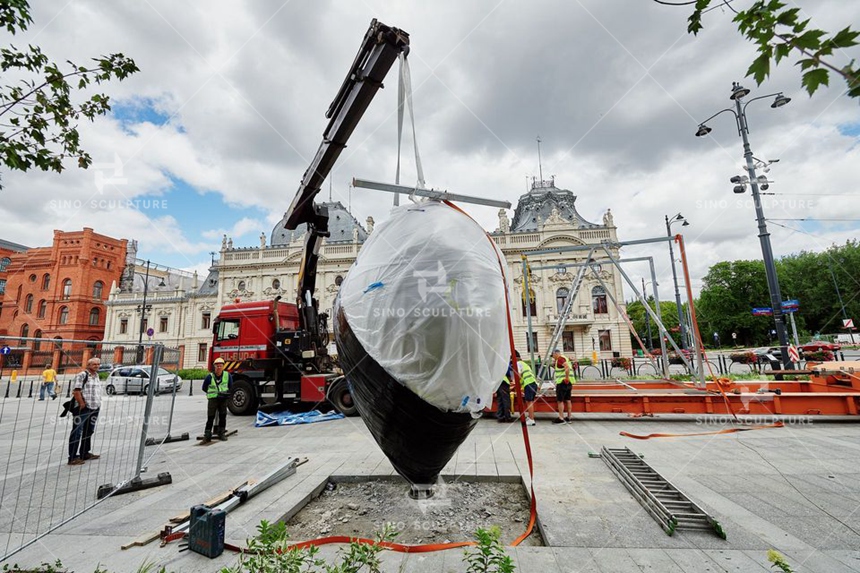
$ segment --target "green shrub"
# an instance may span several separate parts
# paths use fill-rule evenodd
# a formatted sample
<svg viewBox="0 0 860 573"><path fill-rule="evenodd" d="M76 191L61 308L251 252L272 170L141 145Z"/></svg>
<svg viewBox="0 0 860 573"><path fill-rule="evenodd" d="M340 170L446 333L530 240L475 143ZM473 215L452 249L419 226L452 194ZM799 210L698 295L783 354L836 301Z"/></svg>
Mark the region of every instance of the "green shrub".
<svg viewBox="0 0 860 573"><path fill-rule="evenodd" d="M208 373L207 369L183 369L178 371L178 375L184 380L201 380L205 378Z"/></svg>

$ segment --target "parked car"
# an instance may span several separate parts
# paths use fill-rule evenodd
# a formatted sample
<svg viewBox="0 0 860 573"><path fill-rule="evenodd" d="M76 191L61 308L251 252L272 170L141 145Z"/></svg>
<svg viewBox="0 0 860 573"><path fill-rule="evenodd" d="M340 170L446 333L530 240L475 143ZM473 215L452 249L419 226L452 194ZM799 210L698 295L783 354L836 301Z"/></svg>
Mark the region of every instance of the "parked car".
<svg viewBox="0 0 860 573"><path fill-rule="evenodd" d="M769 364L770 366L778 369L780 364L782 363L782 355L780 347L761 347L755 349L752 351L756 356L758 363L763 364Z"/></svg>
<svg viewBox="0 0 860 573"><path fill-rule="evenodd" d="M109 363L101 363L98 368L98 372L110 372L114 369L114 365Z"/></svg>
<svg viewBox="0 0 860 573"><path fill-rule="evenodd" d="M826 351L835 352L841 350L841 345L837 343L833 343L825 341L819 341L813 340L798 347L801 352L815 352Z"/></svg>
<svg viewBox="0 0 860 573"><path fill-rule="evenodd" d="M149 390L151 366L146 365L138 366L122 366L113 370L105 382L105 392L110 395L119 394L146 394ZM163 368L159 368L157 378L158 384L156 393L171 392L175 389L179 391L182 386L182 379L177 375L169 372Z"/></svg>

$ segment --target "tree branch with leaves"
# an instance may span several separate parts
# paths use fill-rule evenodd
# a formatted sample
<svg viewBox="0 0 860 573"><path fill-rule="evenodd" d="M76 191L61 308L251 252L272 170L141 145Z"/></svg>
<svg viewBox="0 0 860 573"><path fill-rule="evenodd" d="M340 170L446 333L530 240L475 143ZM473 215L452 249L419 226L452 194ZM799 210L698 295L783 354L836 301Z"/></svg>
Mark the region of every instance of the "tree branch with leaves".
<svg viewBox="0 0 860 573"><path fill-rule="evenodd" d="M853 59L842 67L834 62L834 53L838 50L855 46L860 33L847 26L833 35L823 30L810 27L810 19L801 19L801 8L787 8L785 3L779 0L758 0L747 10L735 12L734 21L743 36L758 46L758 55L747 70L746 76L752 76L759 85L770 75L772 62L776 66L793 52L798 54L797 64L802 70L802 85L811 96L822 85L829 86L830 74L834 73L842 77L847 85L846 94L850 97L860 97L860 69L856 68ZM702 15L715 0L695 0L695 9L688 19L688 32L696 34L703 29ZM727 0L717 0L730 8Z"/></svg>
<svg viewBox="0 0 860 573"><path fill-rule="evenodd" d="M61 172L67 158L75 158L79 168L87 168L92 162L92 158L81 146L77 122L84 118L93 121L97 116L105 115L111 109L109 97L102 93L86 94L87 88L115 79L121 81L140 70L134 61L120 53L94 58L89 66L80 66L68 60L62 66L54 62L37 46L30 45L24 50L11 45L0 49L0 71L23 76L17 83L0 87L0 161L10 169L26 171L34 167ZM29 5L26 0L0 0L0 24L12 34L25 31L32 22ZM84 93L84 100L75 97L79 91Z"/></svg>

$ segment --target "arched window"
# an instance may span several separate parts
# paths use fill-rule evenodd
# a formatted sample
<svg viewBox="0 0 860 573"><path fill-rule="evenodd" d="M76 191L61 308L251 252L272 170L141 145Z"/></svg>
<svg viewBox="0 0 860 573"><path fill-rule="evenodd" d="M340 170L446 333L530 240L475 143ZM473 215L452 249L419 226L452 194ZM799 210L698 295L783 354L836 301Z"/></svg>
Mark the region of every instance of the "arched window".
<svg viewBox="0 0 860 573"><path fill-rule="evenodd" d="M89 326L96 326L99 324L100 314L100 309L96 307L93 307L90 312L89 317Z"/></svg>
<svg viewBox="0 0 860 573"><path fill-rule="evenodd" d="M47 302L45 299L41 299L39 303L37 317L42 319L45 318L46 314L47 306Z"/></svg>
<svg viewBox="0 0 860 573"><path fill-rule="evenodd" d="M61 326L67 324L69 316L69 307L64 306L59 309L58 321Z"/></svg>
<svg viewBox="0 0 860 573"><path fill-rule="evenodd" d="M603 286L595 286L592 290L592 300L593 312L596 314L608 314L607 296Z"/></svg>
<svg viewBox="0 0 860 573"><path fill-rule="evenodd" d="M37 277L35 274L31 274L29 277L29 282L34 283L36 282L37 278Z"/></svg>
<svg viewBox="0 0 860 573"><path fill-rule="evenodd" d="M11 263L11 259L7 257L3 257L0 261L0 272L5 272L7 266Z"/></svg>
<svg viewBox="0 0 860 573"><path fill-rule="evenodd" d="M528 303L530 316L534 317L537 315L536 306L536 298L534 289L529 289L529 299ZM526 305L526 300L525 291L523 291L522 301L523 303L522 314L523 318L527 316Z"/></svg>
<svg viewBox="0 0 860 573"><path fill-rule="evenodd" d="M65 279L63 282L63 290L62 295L64 299L70 298L72 293L72 279Z"/></svg>
<svg viewBox="0 0 860 573"><path fill-rule="evenodd" d="M50 287L50 276L49 274L45 274L44 276L43 274L42 285L42 290L48 290Z"/></svg>
<svg viewBox="0 0 860 573"><path fill-rule="evenodd" d="M562 287L557 290L556 295L557 309L559 314L563 311L569 297L569 289L565 287Z"/></svg>
<svg viewBox="0 0 860 573"><path fill-rule="evenodd" d="M34 341L33 348L36 351L40 350L40 347L42 335L42 331L38 329L34 332L34 335L33 335L36 340Z"/></svg>
<svg viewBox="0 0 860 573"><path fill-rule="evenodd" d="M20 300L22 293L22 285L19 285L17 290L16 301L16 302L20 302Z"/></svg>
<svg viewBox="0 0 860 573"><path fill-rule="evenodd" d="M104 283L101 281L95 281L93 288L93 298L98 299L102 298Z"/></svg>
<svg viewBox="0 0 860 573"><path fill-rule="evenodd" d="M19 335L23 338L25 338L29 336L29 326L28 324L24 324L21 329L21 334Z"/></svg>
<svg viewBox="0 0 860 573"><path fill-rule="evenodd" d="M26 297L24 311L29 314L32 313L33 307L34 298L32 294L28 294Z"/></svg>

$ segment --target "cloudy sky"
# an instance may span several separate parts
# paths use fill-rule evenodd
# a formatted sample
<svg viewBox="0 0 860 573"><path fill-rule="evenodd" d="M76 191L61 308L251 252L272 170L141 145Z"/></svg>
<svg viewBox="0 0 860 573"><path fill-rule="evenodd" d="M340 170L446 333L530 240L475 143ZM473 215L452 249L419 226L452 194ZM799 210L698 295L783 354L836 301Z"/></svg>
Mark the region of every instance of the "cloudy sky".
<svg viewBox="0 0 860 573"><path fill-rule="evenodd" d="M710 138L694 138L698 122L728 106L732 81L741 81L758 96L783 91L793 102L771 110L769 97L748 107L752 151L760 159L779 159L768 174L773 183L764 203L776 256L803 250L819 250L855 237L859 217L860 107L845 96L841 77L810 99L801 89L799 70L788 62L760 87L743 75L755 55L754 47L740 37L725 7L708 12L699 38L685 33L689 7L667 7L648 0L500 1L245 1L178 2L163 0L47 0L34 3L31 29L11 42L39 44L54 60L82 63L93 56L119 51L135 59L142 72L105 88L115 106L111 116L81 126L83 143L96 163L87 171L71 168L62 174L4 172L0 196L1 238L31 246L49 245L53 229L75 230L87 226L107 235L139 240L140 255L174 267L204 269L225 232L237 246L258 246L261 231L268 236L288 206L326 128L325 110L338 90L372 17L408 32L418 140L428 186L515 202L539 168L536 137L541 136L542 174L575 193L580 214L596 223L610 207L622 240L665 235L664 216L682 213L691 224L684 228L695 289L711 264L719 260L761 257L751 196L733 194L729 177L741 173L743 147L729 113L712 120ZM396 162L397 68L393 68L331 175L332 198L351 205L357 219L385 220L392 196L348 187L352 177L393 182ZM813 25L834 32L849 23L860 27L860 3L802 0L797 3ZM626 256L655 255L664 298L671 294L669 259L664 246L627 248ZM470 206L471 213L490 231L498 226L497 209ZM406 153L403 184L415 184L414 154ZM860 56L858 48L834 54L832 62L839 67ZM735 0L731 6L745 9L751 1ZM647 269L633 266L630 274L641 277Z"/></svg>

